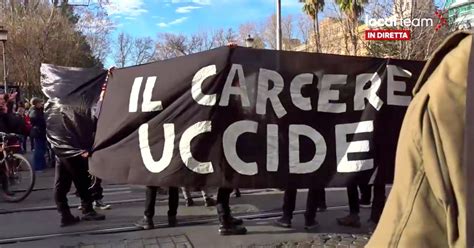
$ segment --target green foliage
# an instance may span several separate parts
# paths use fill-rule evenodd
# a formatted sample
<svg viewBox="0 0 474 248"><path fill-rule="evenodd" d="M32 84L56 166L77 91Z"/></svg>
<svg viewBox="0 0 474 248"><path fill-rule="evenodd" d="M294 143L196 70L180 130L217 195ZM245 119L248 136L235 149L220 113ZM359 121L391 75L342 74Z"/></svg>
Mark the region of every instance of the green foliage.
<svg viewBox="0 0 474 248"><path fill-rule="evenodd" d="M304 3L302 9L303 12L309 16L314 20L315 20L318 13L324 10L325 2L324 0L299 0L300 3Z"/></svg>
<svg viewBox="0 0 474 248"><path fill-rule="evenodd" d="M362 14L364 9L364 5L368 3L368 0L335 0L336 4L338 5L340 10L348 15L349 16L347 17L359 19L357 18Z"/></svg>

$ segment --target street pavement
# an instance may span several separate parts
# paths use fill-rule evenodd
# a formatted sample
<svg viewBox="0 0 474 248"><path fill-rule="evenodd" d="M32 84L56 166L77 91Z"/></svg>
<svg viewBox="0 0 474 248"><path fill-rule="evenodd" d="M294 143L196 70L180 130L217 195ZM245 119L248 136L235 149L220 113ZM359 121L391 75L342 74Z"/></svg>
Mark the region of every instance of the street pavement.
<svg viewBox="0 0 474 248"><path fill-rule="evenodd" d="M218 224L215 207L206 207L198 192L192 193L197 206L186 207L182 198L178 212L178 226L173 228L166 227L167 195L159 195L157 202L155 221L157 229L144 231L133 226L134 222L143 216L145 192L144 186L104 184L104 201L112 204L112 209L100 211L107 215L106 221L82 222L74 226L63 228L59 227L60 218L54 207L52 186L54 179L54 169L49 169L38 174L34 192L21 203L7 203L0 200L0 247L85 247L89 248L108 247L363 247L362 243L368 239L369 227L366 222L371 211L363 208L361 214L362 228L350 228L338 226L335 219L348 214L346 190L342 188L329 188L326 192L328 211L319 213L317 219L321 226L317 229L308 232L303 229L303 216L307 193L304 189L298 193L295 216L293 222L293 228L287 229L273 226L273 221L280 216L283 192L273 189L251 190L242 190L242 198L231 198L232 210L235 216L243 218L248 231L246 236L218 236ZM73 214L80 215L76 207L80 200L71 194L69 198Z"/></svg>

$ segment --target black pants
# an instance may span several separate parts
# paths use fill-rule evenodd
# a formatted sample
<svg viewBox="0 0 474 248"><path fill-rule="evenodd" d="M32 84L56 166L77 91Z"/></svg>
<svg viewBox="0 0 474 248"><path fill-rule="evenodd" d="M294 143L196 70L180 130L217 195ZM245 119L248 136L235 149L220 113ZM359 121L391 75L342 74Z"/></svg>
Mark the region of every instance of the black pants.
<svg viewBox="0 0 474 248"><path fill-rule="evenodd" d="M347 187L347 192L349 204L350 214L359 214L360 211L359 198L358 184L353 183L349 183Z"/></svg>
<svg viewBox="0 0 474 248"><path fill-rule="evenodd" d="M156 199L158 188L159 187L151 186L147 186L146 194L145 209L144 215L148 218L152 218L155 214L155 209ZM168 216L176 216L179 203L179 188L175 187L170 187L168 191L169 195L168 204L169 208L168 212Z"/></svg>
<svg viewBox="0 0 474 248"><path fill-rule="evenodd" d="M305 220L307 221L311 221L315 219L318 205L321 208L325 202L325 194L324 187L317 187L308 189L308 193L306 205ZM297 192L297 188L287 188L284 193L283 214L283 218L290 220L292 219L295 208Z"/></svg>
<svg viewBox="0 0 474 248"><path fill-rule="evenodd" d="M363 202L371 202L372 194L372 185L366 184L359 184L360 196L360 201Z"/></svg>
<svg viewBox="0 0 474 248"><path fill-rule="evenodd" d="M231 216L230 205L230 196L234 189L230 188L219 188L217 194L217 199L216 201L218 214L223 216L227 217Z"/></svg>
<svg viewBox="0 0 474 248"><path fill-rule="evenodd" d="M101 185L102 180L100 178L94 177L95 181L94 183L93 181L93 185L90 189L92 197L92 199L95 201L104 199L103 198L103 189Z"/></svg>
<svg viewBox="0 0 474 248"><path fill-rule="evenodd" d="M88 188L90 184L90 180L88 170L88 159L80 156L68 158L60 158L56 157L55 179L54 198L59 212L63 215L70 215L70 211L67 198L67 194L70 190L71 185L73 181L77 190L82 203L81 203L84 209L83 212L88 212L93 210L92 205L92 199L91 194Z"/></svg>
<svg viewBox="0 0 474 248"><path fill-rule="evenodd" d="M373 221L377 223L378 223L384 208L386 198L385 193L385 184L374 184L374 196L372 204L371 219Z"/></svg>

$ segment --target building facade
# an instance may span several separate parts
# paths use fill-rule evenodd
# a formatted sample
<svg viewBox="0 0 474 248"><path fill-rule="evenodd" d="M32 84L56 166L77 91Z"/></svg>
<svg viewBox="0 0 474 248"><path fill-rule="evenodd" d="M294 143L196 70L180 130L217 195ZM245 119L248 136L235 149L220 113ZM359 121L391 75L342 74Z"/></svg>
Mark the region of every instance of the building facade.
<svg viewBox="0 0 474 248"><path fill-rule="evenodd" d="M457 29L469 29L474 28L474 0L447 0L444 8L448 10L448 14L450 25Z"/></svg>
<svg viewBox="0 0 474 248"><path fill-rule="evenodd" d="M320 31L321 52L327 54L352 55L353 49L353 45L348 34L344 28L342 20L335 18L330 18L330 17L322 20L319 27ZM365 43L363 42L365 33L364 32L367 28L366 24L361 24L358 28L359 37L357 47L357 56L364 56L368 55L368 51ZM312 52L316 51L316 46L314 41L312 32L308 44L304 44L300 46L295 49L297 51L301 51Z"/></svg>

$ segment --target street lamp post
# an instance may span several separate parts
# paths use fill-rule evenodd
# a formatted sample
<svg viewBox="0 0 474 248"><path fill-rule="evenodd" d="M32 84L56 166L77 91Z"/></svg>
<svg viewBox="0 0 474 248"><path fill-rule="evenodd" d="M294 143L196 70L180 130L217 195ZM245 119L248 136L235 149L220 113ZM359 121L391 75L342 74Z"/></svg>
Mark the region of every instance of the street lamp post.
<svg viewBox="0 0 474 248"><path fill-rule="evenodd" d="M3 69L4 91L5 95L7 92L7 81L6 62L6 43L7 39L8 31L3 28L3 26L0 26L0 41L2 42L3 54Z"/></svg>
<svg viewBox="0 0 474 248"><path fill-rule="evenodd" d="M245 41L246 47L251 48L255 47L254 46L254 38L251 37L251 35L248 35L247 39Z"/></svg>
<svg viewBox="0 0 474 248"><path fill-rule="evenodd" d="M281 0L276 0L276 39L276 48L277 50L281 50L282 44L282 40L281 35L282 37L281 22Z"/></svg>

